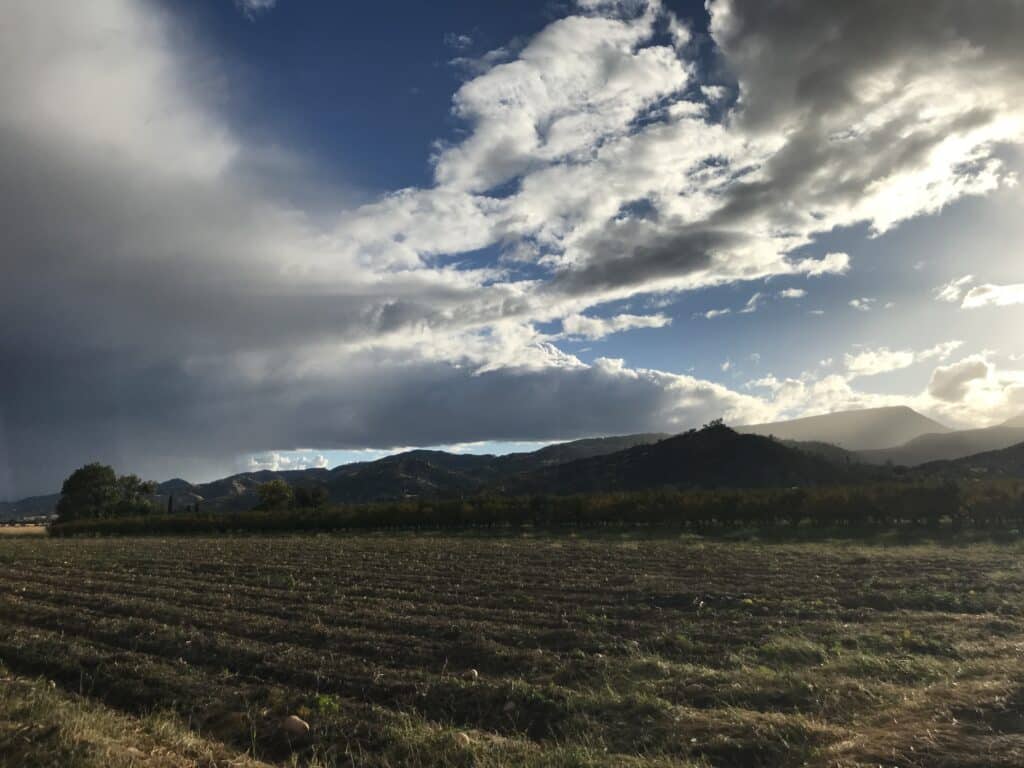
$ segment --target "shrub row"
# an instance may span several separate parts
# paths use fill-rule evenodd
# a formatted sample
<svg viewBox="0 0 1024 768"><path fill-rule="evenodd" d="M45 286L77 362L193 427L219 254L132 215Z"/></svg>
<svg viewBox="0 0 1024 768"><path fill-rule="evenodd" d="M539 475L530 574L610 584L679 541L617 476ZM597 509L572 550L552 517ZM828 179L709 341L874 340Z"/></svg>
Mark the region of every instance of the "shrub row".
<svg viewBox="0 0 1024 768"><path fill-rule="evenodd" d="M324 531L354 529L426 528L602 526L639 524L674 526L693 531L757 527L871 527L879 529L929 527L1024 530L1024 485L1018 482L958 484L948 483L897 483L866 486L743 490L689 491L668 490L564 496L501 497L485 496L444 500L416 500L281 511L205 512L73 520L52 525L50 534L60 536L87 534L126 535L244 532Z"/></svg>

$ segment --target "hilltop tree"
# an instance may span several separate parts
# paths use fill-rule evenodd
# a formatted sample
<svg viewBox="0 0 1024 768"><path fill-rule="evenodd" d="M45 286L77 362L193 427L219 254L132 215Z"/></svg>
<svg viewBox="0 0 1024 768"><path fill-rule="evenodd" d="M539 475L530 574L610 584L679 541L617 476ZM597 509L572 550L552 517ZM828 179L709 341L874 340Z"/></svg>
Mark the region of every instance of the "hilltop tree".
<svg viewBox="0 0 1024 768"><path fill-rule="evenodd" d="M276 510L285 509L291 506L294 496L292 488L283 480L277 478L259 486L258 492L260 499L259 508L267 510Z"/></svg>

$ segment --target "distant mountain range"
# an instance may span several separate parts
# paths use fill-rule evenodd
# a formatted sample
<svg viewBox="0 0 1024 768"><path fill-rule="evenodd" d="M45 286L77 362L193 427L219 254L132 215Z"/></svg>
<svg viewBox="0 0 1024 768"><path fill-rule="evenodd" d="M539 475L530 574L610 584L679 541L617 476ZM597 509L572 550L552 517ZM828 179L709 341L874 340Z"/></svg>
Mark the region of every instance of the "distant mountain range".
<svg viewBox="0 0 1024 768"><path fill-rule="evenodd" d="M1018 428L1024 429L1024 413L1021 413L1016 417L1009 420L1002 425L1003 427Z"/></svg>
<svg viewBox="0 0 1024 768"><path fill-rule="evenodd" d="M980 453L1001 450L1024 442L1024 414L997 426L982 429L952 430L906 407L894 407L841 412L783 422L737 427L740 432L774 436L783 441L801 441L804 447L837 458L836 448L844 448L852 459L865 463L914 467L930 462L958 459Z"/></svg>
<svg viewBox="0 0 1024 768"><path fill-rule="evenodd" d="M851 451L864 451L890 448L901 445L922 435L950 432L947 427L920 414L908 407L885 407L832 413L780 422L736 427L737 432L775 437L782 440L826 443Z"/></svg>
<svg viewBox="0 0 1024 768"><path fill-rule="evenodd" d="M157 485L157 500L163 505L171 495L177 511L198 502L202 509L235 510L249 509L257 503L259 485L278 478L297 488L320 486L327 490L330 501L337 503L359 503L412 498L442 498L486 492L498 494L557 494L667 487L682 488L752 487L810 485L849 480L875 470L851 463L844 452L829 459L807 450L759 436L741 435L725 427L715 427L675 436L660 433L589 439L549 446L538 451L500 456L454 454L441 451L415 450L369 462L349 464L332 469L249 472L198 485L177 478ZM0 515L18 516L51 512L58 496L48 496L0 506Z"/></svg>
<svg viewBox="0 0 1024 768"><path fill-rule="evenodd" d="M962 475L975 476L979 475L1024 478L1024 442L1011 447L982 453L954 460L932 462L921 466L918 471L947 475Z"/></svg>
<svg viewBox="0 0 1024 768"><path fill-rule="evenodd" d="M857 452L862 461L876 464L889 463L907 466L916 466L929 462L957 459L979 453L1003 449L1024 442L1024 428L1001 425L989 428L921 435L901 445L885 449Z"/></svg>
<svg viewBox="0 0 1024 768"><path fill-rule="evenodd" d="M498 485L506 478L665 439L669 434L639 434L586 439L548 446L533 452L508 454L503 456L459 454L428 450L414 450L372 461L342 465L333 469L314 468L302 470L245 472L211 482L194 484L177 477L157 485L157 501L163 506L172 495L175 509L180 510L198 502L201 508L231 510L249 509L257 503L259 485L280 478L294 487L325 487L332 502L362 503L415 497L436 498L473 494ZM54 511L59 493L0 504L0 519L50 514Z"/></svg>
<svg viewBox="0 0 1024 768"><path fill-rule="evenodd" d="M482 493L513 494L560 494L660 488L786 487L867 481L890 476L886 464L920 468L921 473L974 474L982 472L1024 477L1024 414L997 427L956 432L907 408L881 408L837 413L739 428L713 427L674 436L656 433L587 439L549 446L533 452L500 456L459 454L419 449L372 461L343 465L333 469L245 472L208 483L193 484L178 478L159 484L156 499L163 504L172 496L176 510L198 502L203 509L246 510L257 504L259 485L278 478L297 488L325 487L332 503L360 503L411 498L441 498ZM0 504L0 519L52 514L59 496L48 495Z"/></svg>
<svg viewBox="0 0 1024 768"><path fill-rule="evenodd" d="M512 494L561 494L627 491L664 488L686 489L746 488L805 486L864 481L881 475L880 470L861 464L830 459L813 450L805 450L797 443L786 444L763 436L739 433L725 426L714 426L621 451L565 463L508 477L501 485L500 491Z"/></svg>
<svg viewBox="0 0 1024 768"><path fill-rule="evenodd" d="M945 476L976 476L980 475L1024 478L1024 441L998 451L989 451L960 459L945 461L931 462L918 468L919 472L939 474Z"/></svg>
<svg viewBox="0 0 1024 768"><path fill-rule="evenodd" d="M14 502L0 502L0 520L21 519L19 518L46 516L54 514L60 494L45 495L30 497Z"/></svg>
<svg viewBox="0 0 1024 768"><path fill-rule="evenodd" d="M587 458L616 452L665 439L668 434L638 434L633 435L586 439L549 446L533 452L508 454L503 456L459 454L433 450L414 450L372 461L343 465L331 470L322 469L245 473L209 483L192 485L176 480L173 487L166 483L157 487L160 494L174 493L182 503L193 503L198 497L221 508L246 509L256 504L258 485L279 477L294 486L321 486L327 489L331 502L362 503L415 497L436 498L473 494L501 483L505 478Z"/></svg>

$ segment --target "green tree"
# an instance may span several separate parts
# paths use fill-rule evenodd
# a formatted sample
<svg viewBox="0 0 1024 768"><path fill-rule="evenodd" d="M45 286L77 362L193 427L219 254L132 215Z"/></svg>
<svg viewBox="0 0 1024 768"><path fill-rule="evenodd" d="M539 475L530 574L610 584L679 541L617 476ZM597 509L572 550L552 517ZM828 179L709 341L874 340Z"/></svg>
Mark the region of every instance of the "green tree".
<svg viewBox="0 0 1024 768"><path fill-rule="evenodd" d="M136 504L145 500L156 492L157 484L151 481L143 481L136 475L130 474L118 477L117 482L121 499L130 504Z"/></svg>
<svg viewBox="0 0 1024 768"><path fill-rule="evenodd" d="M118 483L118 479L112 467L98 463L90 463L73 472L64 482L62 486L60 499L57 506L58 516L61 521L108 516L121 498L121 490Z"/></svg>
<svg viewBox="0 0 1024 768"><path fill-rule="evenodd" d="M91 463L73 472L64 482L57 508L59 519L65 521L86 518L94 518L146 514L155 510L155 504L151 497L156 492L156 483L141 480L138 476L131 474L118 477L112 467L98 463Z"/></svg>
<svg viewBox="0 0 1024 768"><path fill-rule="evenodd" d="M258 492L260 499L260 508L268 510L277 510L289 508L293 500L293 489L283 480L277 478L259 486Z"/></svg>
<svg viewBox="0 0 1024 768"><path fill-rule="evenodd" d="M316 509L319 509L325 506L328 500L328 492L326 488L322 486L314 486L310 491L310 499L312 507Z"/></svg>
<svg viewBox="0 0 1024 768"><path fill-rule="evenodd" d="M328 491L322 486L317 485L312 487L300 486L294 487L294 507L302 509L319 509L326 505L328 498Z"/></svg>
<svg viewBox="0 0 1024 768"><path fill-rule="evenodd" d="M131 474L117 477L119 499L115 506L114 514L121 516L128 516L138 514L148 514L156 510L156 503L150 498L156 492L157 486L155 482L142 480L136 475Z"/></svg>
<svg viewBox="0 0 1024 768"><path fill-rule="evenodd" d="M303 486L299 486L294 489L294 504L296 508L303 509L311 508L313 505L310 490Z"/></svg>

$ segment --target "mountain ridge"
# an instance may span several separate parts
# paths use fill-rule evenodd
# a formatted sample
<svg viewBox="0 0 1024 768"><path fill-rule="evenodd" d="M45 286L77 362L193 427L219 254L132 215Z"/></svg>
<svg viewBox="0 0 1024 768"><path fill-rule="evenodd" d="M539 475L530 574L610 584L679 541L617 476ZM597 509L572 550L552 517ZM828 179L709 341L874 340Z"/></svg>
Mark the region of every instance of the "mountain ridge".
<svg viewBox="0 0 1024 768"><path fill-rule="evenodd" d="M981 453L1002 450L1024 441L1024 427L1013 427L1001 425L993 427L922 435L902 445L884 449L857 452L857 456L863 461L874 464L892 463L897 465L916 466L937 461L951 461Z"/></svg>
<svg viewBox="0 0 1024 768"><path fill-rule="evenodd" d="M192 483L177 477L157 484L156 501L163 507L173 495L173 508L178 510L196 504L205 509L232 510L249 509L257 503L259 485L278 478L295 487L326 486L331 501L352 503L385 501L413 496L433 497L450 496L479 492L506 476L617 451L670 437L668 433L639 433L633 435L593 437L550 445L531 452L520 452L502 455L453 453L427 449L416 449L370 461L340 465L331 469L319 468L292 470L259 470L239 473L203 483ZM0 519L52 514L60 497L59 493L0 503Z"/></svg>
<svg viewBox="0 0 1024 768"><path fill-rule="evenodd" d="M828 443L849 451L877 450L898 446L924 434L949 432L949 428L929 418L906 406L893 406L889 407L841 411L798 418L793 420L739 426L734 429L741 433L775 437L781 440Z"/></svg>
<svg viewBox="0 0 1024 768"><path fill-rule="evenodd" d="M1002 450L1024 443L1024 414L993 428L953 431L907 407L847 411L732 429L720 425L679 434L651 433L583 439L549 445L535 451L501 455L452 453L421 448L373 460L325 468L247 471L201 484L174 477L157 485L156 502L181 510L194 504L203 509L242 510L257 505L259 485L278 478L295 488L324 487L331 503L364 503L411 498L437 498L486 493L566 493L661 487L752 487L854 480L876 476L886 464L920 467L932 473L938 465ZM918 434L901 444L881 449L852 450L823 439L823 432L840 432L855 442L865 442L864 431L884 422L898 424L887 436L936 427L940 430ZM60 494L48 494L0 504L0 519L52 514ZM1004 457L981 458L995 466L1017 466Z"/></svg>
<svg viewBox="0 0 1024 768"><path fill-rule="evenodd" d="M808 486L868 479L878 473L877 469L864 465L838 463L819 454L765 436L740 433L723 425L711 425L656 442L613 453L570 462L511 479L501 490L513 494L557 492L563 494L647 490L663 488L682 489L756 488Z"/></svg>
<svg viewBox="0 0 1024 768"><path fill-rule="evenodd" d="M986 475L994 475L1024 479L1024 441L1006 448L980 453L957 459L932 462L921 465L917 470L923 473L941 474L947 476L958 472L969 476Z"/></svg>
<svg viewBox="0 0 1024 768"><path fill-rule="evenodd" d="M1003 423L999 426L1011 428L1019 428L1024 429L1024 411Z"/></svg>

